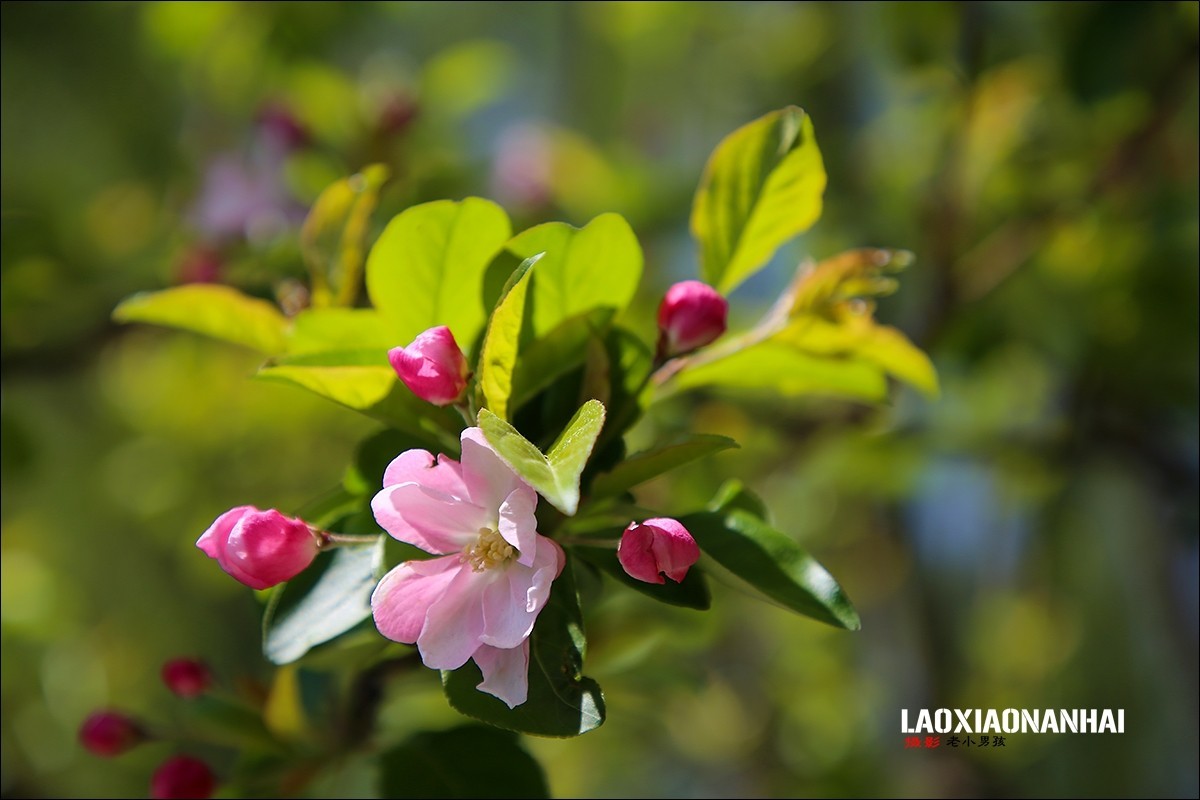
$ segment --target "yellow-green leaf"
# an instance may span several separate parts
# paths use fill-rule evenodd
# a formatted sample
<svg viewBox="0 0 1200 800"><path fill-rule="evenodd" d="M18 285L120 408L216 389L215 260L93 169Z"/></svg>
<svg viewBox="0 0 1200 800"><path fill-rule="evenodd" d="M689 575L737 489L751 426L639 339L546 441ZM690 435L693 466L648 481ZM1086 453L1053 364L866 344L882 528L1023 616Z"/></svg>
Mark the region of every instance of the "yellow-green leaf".
<svg viewBox="0 0 1200 800"><path fill-rule="evenodd" d="M488 441L502 458L532 487L548 501L566 515L573 516L577 510L580 497L580 478L605 422L605 406L597 400L589 400L580 407L548 452L544 454L511 425L486 409L479 413L479 425Z"/></svg>
<svg viewBox="0 0 1200 800"><path fill-rule="evenodd" d="M886 399L887 385L882 369L862 359L820 357L805 353L785 342L769 340L718 360L682 370L673 380L675 387L680 389L707 386L773 393L794 396L813 394L839 396L878 402Z"/></svg>
<svg viewBox="0 0 1200 800"><path fill-rule="evenodd" d="M566 319L598 308L622 310L632 301L642 274L643 256L637 238L626 220L618 214L607 213L598 216L582 228L576 228L565 223L554 222L536 226L516 236L505 245L505 258L498 259L497 268L506 274L514 260L527 258L538 253L546 253L538 265L538 276L531 291L531 332L533 337L544 336Z"/></svg>
<svg viewBox="0 0 1200 800"><path fill-rule="evenodd" d="M266 301L248 296L229 286L210 284L190 284L153 292L139 293L123 301L112 313L117 322L144 322L187 330L248 347L268 355L278 354L284 350L288 321L276 306Z"/></svg>
<svg viewBox="0 0 1200 800"><path fill-rule="evenodd" d="M802 109L792 106L766 115L734 131L718 145L707 164L693 203L690 228L701 245L702 271L705 280L726 294L769 261L778 248L813 225L821 214L826 174L810 120Z"/></svg>
<svg viewBox="0 0 1200 800"><path fill-rule="evenodd" d="M448 325L461 347L469 347L483 326L487 315L482 302L482 280L488 265L510 236L511 228L505 211L491 201L470 197L460 202L441 200L412 207L393 218L375 244L367 260L367 289L373 304L387 320L398 343L407 344L420 332L439 325Z"/></svg>
<svg viewBox="0 0 1200 800"><path fill-rule="evenodd" d="M390 170L381 163L367 166L361 173L336 181L322 192L311 209L300 231L301 249L310 271L312 304L318 308L330 305L349 306L356 300L365 252L365 242L369 220L378 200L379 191L390 175Z"/></svg>
<svg viewBox="0 0 1200 800"><path fill-rule="evenodd" d="M516 364L527 296L532 278L532 268L543 256L539 253L529 257L518 267L489 321L478 366L480 386L486 407L503 420L507 420L511 415L510 400L513 390L513 377Z"/></svg>

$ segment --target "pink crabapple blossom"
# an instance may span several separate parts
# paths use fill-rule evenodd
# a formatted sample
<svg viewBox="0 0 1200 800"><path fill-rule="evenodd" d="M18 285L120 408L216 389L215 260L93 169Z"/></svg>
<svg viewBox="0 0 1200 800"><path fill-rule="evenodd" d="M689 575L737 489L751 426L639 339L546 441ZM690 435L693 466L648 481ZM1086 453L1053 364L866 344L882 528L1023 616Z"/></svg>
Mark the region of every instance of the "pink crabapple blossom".
<svg viewBox="0 0 1200 800"><path fill-rule="evenodd" d="M466 387L469 374L467 362L450 329L445 326L437 326L420 333L408 347L393 347L388 353L388 359L401 381L418 397L435 405L444 406L454 403L460 399Z"/></svg>
<svg viewBox="0 0 1200 800"><path fill-rule="evenodd" d="M693 537L679 521L669 518L652 518L641 523L631 522L623 534L617 551L618 559L627 574L643 582L661 584L665 583L663 575L678 583L684 579L689 569L700 558L700 550Z"/></svg>
<svg viewBox="0 0 1200 800"><path fill-rule="evenodd" d="M196 546L216 561L223 570L240 582L254 589L265 589L291 579L309 566L317 554L321 543L319 536L302 520L288 517L273 509L262 511L252 506L239 506L220 515L197 541Z"/></svg>
<svg viewBox="0 0 1200 800"><path fill-rule="evenodd" d="M526 702L528 688L529 636L566 561L560 545L536 532L537 494L499 457L476 426L462 431L462 462L414 448L397 456L386 469L382 490L371 501L376 520L393 537L440 557L404 562L385 575L371 596L375 625L386 638L416 646L426 667L453 671L473 658L484 677L478 688L497 697L511 708Z"/></svg>
<svg viewBox="0 0 1200 800"><path fill-rule="evenodd" d="M667 291L658 309L658 325L660 333L658 348L660 357L672 357L685 354L711 343L722 335L726 329L728 303L713 287L699 281L689 280L674 284Z"/></svg>

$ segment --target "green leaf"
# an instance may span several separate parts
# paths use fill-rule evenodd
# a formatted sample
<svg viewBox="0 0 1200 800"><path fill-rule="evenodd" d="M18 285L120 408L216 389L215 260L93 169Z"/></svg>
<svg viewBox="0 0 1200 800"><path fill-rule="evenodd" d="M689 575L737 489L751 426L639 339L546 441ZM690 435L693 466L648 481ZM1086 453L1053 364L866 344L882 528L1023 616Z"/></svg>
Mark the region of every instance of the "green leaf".
<svg viewBox="0 0 1200 800"><path fill-rule="evenodd" d="M312 648L346 632L371 615L370 596L383 570L384 536L372 544L337 547L331 554L323 553L308 570L274 591L268 603L263 622L264 654L274 664L286 664L296 661Z"/></svg>
<svg viewBox="0 0 1200 800"><path fill-rule="evenodd" d="M417 733L400 745L381 754L380 797L395 798L549 798L549 792L543 772L537 762L520 745L515 734L486 726L473 724L442 731L428 731Z"/></svg>
<svg viewBox="0 0 1200 800"><path fill-rule="evenodd" d="M387 319L398 344L408 344L420 331L447 324L462 347L474 341L486 319L481 287L485 270L512 232L506 213L499 206L487 200L471 197L458 202L442 200L411 207L392 219L373 247L367 259L367 289L373 304Z"/></svg>
<svg viewBox="0 0 1200 800"><path fill-rule="evenodd" d="M927 355L914 345L897 329L876 324L868 313L857 314L843 313L835 322L816 315L801 315L773 338L803 352L826 358L852 358L872 364L895 377L908 383L930 396L938 396L938 381L936 372Z"/></svg>
<svg viewBox="0 0 1200 800"><path fill-rule="evenodd" d="M544 454L507 422L485 409L479 413L479 425L488 441L502 458L528 483L554 506L568 516L573 516L578 507L580 477L605 421L605 406L597 400L590 400L582 405L550 449L548 454Z"/></svg>
<svg viewBox="0 0 1200 800"><path fill-rule="evenodd" d="M727 497L725 507L715 511L701 512L681 517L680 521L694 537L703 552L717 563L776 603L790 610L837 627L856 630L861 627L859 616L833 577L791 538L771 527L734 498Z"/></svg>
<svg viewBox="0 0 1200 800"><path fill-rule="evenodd" d="M717 360L684 369L671 380L675 389L685 389L707 386L775 393L791 396L814 394L839 396L876 402L886 399L887 384L882 371L876 366L861 359L820 357L807 354L785 342L769 340Z"/></svg>
<svg viewBox="0 0 1200 800"><path fill-rule="evenodd" d="M650 450L635 454L619 464L611 471L597 477L591 487L591 495L594 499L619 495L637 485L694 460L708 456L726 449L739 447L735 441L725 436L701 434L689 436L684 440L658 446Z"/></svg>
<svg viewBox="0 0 1200 800"><path fill-rule="evenodd" d="M525 311L526 299L532 278L531 269L544 255L539 253L526 258L512 274L489 320L478 364L479 382L485 405L502 419L509 419L511 414L509 400L513 390L513 383Z"/></svg>
<svg viewBox="0 0 1200 800"><path fill-rule="evenodd" d="M444 691L451 705L461 713L500 728L546 737L570 737L580 735L598 727L604 722L606 711L602 693L597 683L581 674L586 645L572 565L570 560L553 584L547 604L540 613L530 640L530 664L528 700L512 710L500 700L476 689L483 677L473 661L456 670L442 673Z"/></svg>
<svg viewBox="0 0 1200 800"><path fill-rule="evenodd" d="M537 278L530 292L530 323L525 342L549 333L564 320L598 308L623 310L632 300L642 273L643 255L636 237L629 225L620 215L608 213L596 217L581 229L559 222L546 223L527 230L511 239L489 269L486 284L491 287L498 286L511 269L514 261L545 252L537 270Z"/></svg>
<svg viewBox="0 0 1200 800"><path fill-rule="evenodd" d="M609 401L607 405L609 416L602 439L604 443L619 439L642 415L650 397L648 382L653 366L653 355L638 336L620 327L613 327L608 331L604 341L607 352L610 375Z"/></svg>
<svg viewBox="0 0 1200 800"><path fill-rule="evenodd" d="M813 225L821 214L826 175L809 117L799 108L792 106L770 113L734 131L718 144L707 164L693 203L690 228L702 247L702 273L705 280L726 294L768 262L778 248Z"/></svg>
<svg viewBox="0 0 1200 800"><path fill-rule="evenodd" d="M389 168L381 164L367 166L361 173L334 182L318 196L300 231L301 250L310 271L312 304L315 308L352 305L357 297L365 250L365 241L370 217L377 203L380 190L390 175Z"/></svg>
<svg viewBox="0 0 1200 800"><path fill-rule="evenodd" d="M898 281L890 275L905 269L913 262L913 254L907 251L876 248L859 248L845 251L814 264L802 266L791 286L785 291L789 316L794 317L806 314L829 315L848 300L863 299L891 294L898 286Z"/></svg>
<svg viewBox="0 0 1200 800"><path fill-rule="evenodd" d="M282 749L282 745L265 726L262 715L254 709L233 700L209 693L188 700L188 731L191 737L225 747L235 747L258 751L277 752Z"/></svg>
<svg viewBox="0 0 1200 800"><path fill-rule="evenodd" d="M263 367L255 377L264 380L281 382L299 386L417 437L427 445L440 449L456 449L457 431L461 429L461 423L450 409L436 407L417 398L397 378L390 366L386 366L386 354L378 349L335 351L300 355L277 360L276 365Z"/></svg>
<svg viewBox="0 0 1200 800"><path fill-rule="evenodd" d="M248 296L231 287L213 284L189 284L156 292L140 293L126 299L113 311L113 318L118 322L144 322L187 330L248 347L268 355L278 354L284 350L288 321L274 304Z"/></svg>
<svg viewBox="0 0 1200 800"><path fill-rule="evenodd" d="M385 319L375 309L353 308L320 308L301 311L292 320L293 324L287 347L288 354L302 354L360 349L374 349L380 353L380 363L387 363L384 356L391 347L407 344L398 340L392 333Z"/></svg>
<svg viewBox="0 0 1200 800"><path fill-rule="evenodd" d="M703 571L697 567L690 568L683 581L678 583L667 578L663 584L649 583L635 579L626 572L619 562L613 549L580 545L572 548L572 552L588 563L602 570L621 583L660 602L697 610L708 610L711 606L711 595Z"/></svg>
<svg viewBox="0 0 1200 800"><path fill-rule="evenodd" d="M554 330L521 349L521 356L517 361L512 376L513 390L508 406L513 410L518 409L565 374L580 366L588 356L589 342L594 340L595 336L607 328L613 315L613 310L608 308L597 309L563 320Z"/></svg>

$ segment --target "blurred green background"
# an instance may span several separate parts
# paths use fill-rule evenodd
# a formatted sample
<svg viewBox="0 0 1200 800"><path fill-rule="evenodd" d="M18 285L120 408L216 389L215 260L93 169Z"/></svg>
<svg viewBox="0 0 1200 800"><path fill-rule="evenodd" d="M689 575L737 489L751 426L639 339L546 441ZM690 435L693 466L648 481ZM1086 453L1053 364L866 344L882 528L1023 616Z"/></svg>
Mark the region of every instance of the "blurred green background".
<svg viewBox="0 0 1200 800"><path fill-rule="evenodd" d="M112 704L167 723L181 712L157 678L161 662L179 654L205 657L227 684L271 675L259 654L256 599L194 551L193 540L221 510L246 503L292 510L335 483L370 421L291 388L254 381L255 355L187 334L111 324L110 310L130 292L212 278L294 305L301 290L295 224L324 183L377 160L395 168L375 225L412 203L478 193L503 203L519 225L619 211L631 221L648 255L642 302L647 320L667 284L696 273L686 218L703 163L721 136L767 111L795 102L811 113L830 177L823 220L732 299L734 324L751 323L785 283L797 259L867 245L910 248L918 258L878 314L929 351L941 374L944 396L932 402L902 388L889 407L690 395L662 405L634 434L640 442L679 428L733 435L744 447L647 487L645 500L679 512L703 504L732 473L765 494L779 528L793 534L833 571L863 614L863 631L844 634L719 587L710 613L662 609L630 593L607 592L590 615L589 672L606 687L610 721L575 741L528 740L558 796L1197 796L1198 177L1197 4L807 3L208 3L3 4L0 31L2 103L2 780L4 797L141 795L168 745L149 745L113 762L91 758L75 743L76 726L91 709ZM1011 735L1004 750L905 750L899 710L941 707L1125 708L1124 736ZM392 690L382 731L453 722L430 672ZM350 768L309 790L336 796L370 784Z"/></svg>

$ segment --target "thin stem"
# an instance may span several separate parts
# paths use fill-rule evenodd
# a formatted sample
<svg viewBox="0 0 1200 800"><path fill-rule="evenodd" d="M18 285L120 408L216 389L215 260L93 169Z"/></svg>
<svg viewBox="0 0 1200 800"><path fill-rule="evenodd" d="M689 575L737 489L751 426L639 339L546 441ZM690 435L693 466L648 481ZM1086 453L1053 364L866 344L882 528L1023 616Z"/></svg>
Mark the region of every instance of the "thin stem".
<svg viewBox="0 0 1200 800"><path fill-rule="evenodd" d="M319 538L321 550L342 546L352 546L377 543L382 535L359 535L339 534L309 527L312 532Z"/></svg>
<svg viewBox="0 0 1200 800"><path fill-rule="evenodd" d="M610 549L615 549L620 545L621 538L611 539L593 538L577 536L561 536L556 538L560 544L581 546Z"/></svg>

